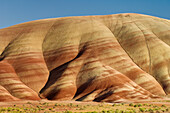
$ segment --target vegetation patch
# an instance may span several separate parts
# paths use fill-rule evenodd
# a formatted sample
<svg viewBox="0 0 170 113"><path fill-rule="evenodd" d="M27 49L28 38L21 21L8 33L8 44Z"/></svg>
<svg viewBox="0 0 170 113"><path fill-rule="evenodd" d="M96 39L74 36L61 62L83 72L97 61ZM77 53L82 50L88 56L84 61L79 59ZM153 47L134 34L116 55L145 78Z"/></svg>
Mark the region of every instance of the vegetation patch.
<svg viewBox="0 0 170 113"><path fill-rule="evenodd" d="M166 113L170 112L170 106L164 105L159 105L144 103L145 104L139 103L132 103L128 104L122 103L113 103L115 104L107 103L90 104L86 103L87 104L81 103L61 103L47 102L43 102L37 103L27 102L26 104L20 105L15 104L11 106L7 107L0 107L0 113L8 113L6 112L13 113L54 113L52 112L57 113L146 113L160 113L164 112Z"/></svg>

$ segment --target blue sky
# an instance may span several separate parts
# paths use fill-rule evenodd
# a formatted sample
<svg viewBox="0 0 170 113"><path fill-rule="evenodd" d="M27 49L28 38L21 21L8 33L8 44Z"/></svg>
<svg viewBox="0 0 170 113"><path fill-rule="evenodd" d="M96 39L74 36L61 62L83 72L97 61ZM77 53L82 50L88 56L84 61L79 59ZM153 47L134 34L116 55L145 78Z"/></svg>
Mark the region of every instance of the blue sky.
<svg viewBox="0 0 170 113"><path fill-rule="evenodd" d="M52 18L70 16L95 15L104 15L122 13L138 13L150 15L159 17L167 19L170 19L170 0L0 0L0 28L4 28L13 25L29 21L47 18Z"/></svg>

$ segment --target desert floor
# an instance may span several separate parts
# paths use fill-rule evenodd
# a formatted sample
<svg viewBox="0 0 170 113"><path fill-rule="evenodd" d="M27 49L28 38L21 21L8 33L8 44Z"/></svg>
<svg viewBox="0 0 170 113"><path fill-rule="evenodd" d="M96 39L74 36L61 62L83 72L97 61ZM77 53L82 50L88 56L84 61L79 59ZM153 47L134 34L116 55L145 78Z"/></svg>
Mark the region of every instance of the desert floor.
<svg viewBox="0 0 170 113"><path fill-rule="evenodd" d="M138 113L142 112L151 113L162 113L162 112L166 113L170 113L170 99L167 98L165 99L149 100L133 102L134 103L129 102L125 103L115 103L95 102L90 102L70 101L51 101L43 99L44 100L36 101L22 101L4 102L0 102L0 113L4 113L8 112L15 113L50 113L55 112L53 113L59 112L64 113L79 112L83 113L84 112L88 113L92 112L95 113L99 112L104 113Z"/></svg>

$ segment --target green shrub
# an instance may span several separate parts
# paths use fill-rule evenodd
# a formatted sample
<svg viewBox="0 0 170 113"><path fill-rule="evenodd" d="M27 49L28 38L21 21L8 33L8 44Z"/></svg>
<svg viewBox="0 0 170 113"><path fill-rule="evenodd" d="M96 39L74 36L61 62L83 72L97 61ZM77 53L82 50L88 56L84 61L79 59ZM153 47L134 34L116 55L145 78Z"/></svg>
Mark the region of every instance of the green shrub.
<svg viewBox="0 0 170 113"><path fill-rule="evenodd" d="M102 113L107 113L107 111L106 110L102 110Z"/></svg>
<svg viewBox="0 0 170 113"><path fill-rule="evenodd" d="M143 104L138 104L138 107L141 107L142 105Z"/></svg>
<svg viewBox="0 0 170 113"><path fill-rule="evenodd" d="M116 109L115 113L119 113L119 111L120 110Z"/></svg>
<svg viewBox="0 0 170 113"><path fill-rule="evenodd" d="M31 102L27 102L27 104L33 104Z"/></svg>
<svg viewBox="0 0 170 113"><path fill-rule="evenodd" d="M124 113L123 109L122 111L121 109L119 113Z"/></svg>
<svg viewBox="0 0 170 113"><path fill-rule="evenodd" d="M166 107L166 105L162 105L161 107Z"/></svg>
<svg viewBox="0 0 170 113"><path fill-rule="evenodd" d="M166 110L167 111L169 111L168 107Z"/></svg>
<svg viewBox="0 0 170 113"><path fill-rule="evenodd" d="M148 104L146 103L144 104L142 105L144 106L148 106Z"/></svg>
<svg viewBox="0 0 170 113"><path fill-rule="evenodd" d="M146 108L139 108L139 111L144 112L145 112Z"/></svg>
<svg viewBox="0 0 170 113"><path fill-rule="evenodd" d="M66 111L63 113L72 113L72 111Z"/></svg>
<svg viewBox="0 0 170 113"><path fill-rule="evenodd" d="M138 105L134 105L134 107L138 107Z"/></svg>
<svg viewBox="0 0 170 113"><path fill-rule="evenodd" d="M97 111L93 111L92 113L99 113Z"/></svg>
<svg viewBox="0 0 170 113"><path fill-rule="evenodd" d="M137 113L136 110L133 110L133 113Z"/></svg>
<svg viewBox="0 0 170 113"><path fill-rule="evenodd" d="M112 106L116 106L116 104L112 104Z"/></svg>
<svg viewBox="0 0 170 113"><path fill-rule="evenodd" d="M134 106L133 103L130 103L129 106Z"/></svg>

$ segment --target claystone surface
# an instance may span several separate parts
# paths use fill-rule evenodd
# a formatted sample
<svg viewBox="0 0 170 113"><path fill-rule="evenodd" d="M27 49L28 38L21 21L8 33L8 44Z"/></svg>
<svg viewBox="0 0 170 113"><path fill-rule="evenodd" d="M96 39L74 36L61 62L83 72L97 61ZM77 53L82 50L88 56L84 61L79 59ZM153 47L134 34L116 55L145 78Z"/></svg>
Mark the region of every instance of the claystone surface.
<svg viewBox="0 0 170 113"><path fill-rule="evenodd" d="M68 100L91 101L117 102L130 101L144 99L156 98L160 95L166 95L170 94L170 77L169 73L170 63L170 21L165 19L139 14L115 14L117 15L94 16L89 16L71 17L46 19L28 22L16 25L6 28L0 30L0 101L27 100L38 100L42 98L46 98L50 100Z"/></svg>

